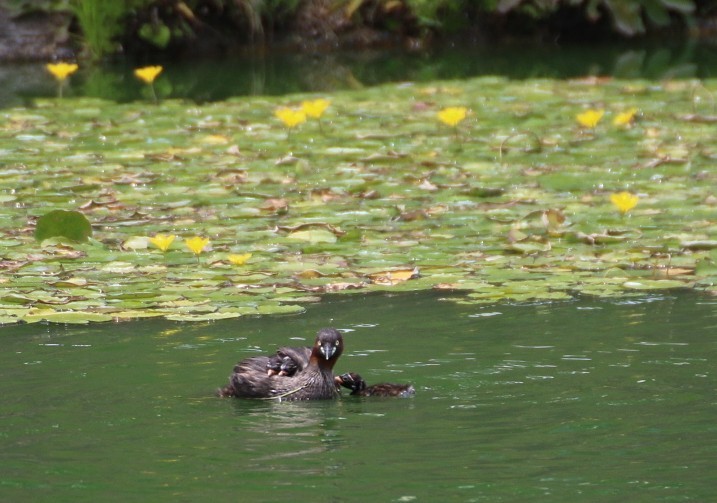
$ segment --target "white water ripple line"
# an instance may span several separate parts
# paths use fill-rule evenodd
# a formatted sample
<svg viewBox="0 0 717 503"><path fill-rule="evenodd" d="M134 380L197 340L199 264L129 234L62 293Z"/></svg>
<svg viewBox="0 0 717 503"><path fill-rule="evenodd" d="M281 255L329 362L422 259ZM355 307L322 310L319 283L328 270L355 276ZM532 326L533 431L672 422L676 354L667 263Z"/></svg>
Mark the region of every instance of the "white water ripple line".
<svg viewBox="0 0 717 503"><path fill-rule="evenodd" d="M473 318L488 317L501 315L504 313L498 312L487 312L485 313L479 313L468 315L469 318Z"/></svg>

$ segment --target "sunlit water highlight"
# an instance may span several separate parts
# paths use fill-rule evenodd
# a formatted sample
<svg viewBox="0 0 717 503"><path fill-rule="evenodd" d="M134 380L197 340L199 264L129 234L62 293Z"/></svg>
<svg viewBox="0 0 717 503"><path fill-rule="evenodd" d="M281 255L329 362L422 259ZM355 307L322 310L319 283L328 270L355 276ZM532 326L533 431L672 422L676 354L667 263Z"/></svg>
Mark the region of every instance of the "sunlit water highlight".
<svg viewBox="0 0 717 503"><path fill-rule="evenodd" d="M585 300L532 305L463 306L422 295L344 297L313 306L306 315L184 325L161 321L72 327L34 325L2 328L4 350L0 356L0 501L283 501L708 501L714 498L716 423L717 300L691 295L665 295L626 300ZM212 395L239 358L271 351L278 345L309 343L316 329L330 325L346 330L346 352L337 370L360 372L370 382L413 382L418 392L412 399L343 399L339 402L279 403L214 399Z"/></svg>

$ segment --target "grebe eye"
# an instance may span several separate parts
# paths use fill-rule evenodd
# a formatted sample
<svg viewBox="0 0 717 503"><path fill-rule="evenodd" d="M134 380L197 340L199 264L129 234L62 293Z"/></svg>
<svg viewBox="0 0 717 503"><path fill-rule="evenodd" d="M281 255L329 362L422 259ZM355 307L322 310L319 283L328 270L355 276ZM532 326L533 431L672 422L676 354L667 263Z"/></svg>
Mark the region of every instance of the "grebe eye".
<svg viewBox="0 0 717 503"><path fill-rule="evenodd" d="M335 342L335 346L338 346L339 344L339 340L336 340Z"/></svg>

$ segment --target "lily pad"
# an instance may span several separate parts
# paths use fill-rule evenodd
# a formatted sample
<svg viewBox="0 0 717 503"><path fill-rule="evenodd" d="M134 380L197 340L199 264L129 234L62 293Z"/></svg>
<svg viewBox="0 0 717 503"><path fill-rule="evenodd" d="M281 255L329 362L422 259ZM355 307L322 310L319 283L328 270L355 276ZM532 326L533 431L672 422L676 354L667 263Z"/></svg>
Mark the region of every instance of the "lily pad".
<svg viewBox="0 0 717 503"><path fill-rule="evenodd" d="M87 312L43 312L45 313L33 314L28 314L22 317L23 322L31 323L41 321L45 321L53 323L72 324L87 324L93 322L103 322L112 321L113 317L111 315Z"/></svg>
<svg viewBox="0 0 717 503"><path fill-rule="evenodd" d="M283 304L279 305L269 304L260 304L256 310L257 314L262 314L266 315L271 314L296 314L304 312L306 309L305 307L298 305L287 305Z"/></svg>
<svg viewBox="0 0 717 503"><path fill-rule="evenodd" d="M338 240L335 234L327 230L318 228L320 229L311 229L296 231L291 233L286 237L289 239L307 242L312 244L323 243L334 243Z"/></svg>
<svg viewBox="0 0 717 503"><path fill-rule="evenodd" d="M166 318L173 321L213 321L240 317L241 313L223 312L211 312L213 313L197 314L172 314L166 315Z"/></svg>
<svg viewBox="0 0 717 503"><path fill-rule="evenodd" d="M635 290L662 290L682 288L687 288L690 283L674 280L641 280L637 281L628 281L623 284L624 288Z"/></svg>
<svg viewBox="0 0 717 503"><path fill-rule="evenodd" d="M35 236L36 240L41 241L55 237L63 237L78 242L85 242L92 234L92 228L88 219L81 213L77 211L58 210L54 210L40 217L37 222L35 232Z"/></svg>
<svg viewBox="0 0 717 503"><path fill-rule="evenodd" d="M13 189L0 200L0 224L5 245L0 286L0 318L11 320L79 319L86 313L123 321L146 315L193 321L217 319L224 316L296 313L323 294L438 289L455 291L448 299L474 302L527 301L580 295L629 296L678 287L714 292L717 230L712 123L678 119L691 112L691 84L668 91L656 85L647 93L624 93L629 86L647 87L644 82L610 81L598 86L579 86L558 80L479 78L423 86L385 85L332 94L331 121L300 125L287 134L272 115L276 108L304 101L306 95L245 97L217 103L193 104L188 115L185 101L168 99L149 110L144 101L119 103L95 99L40 100L35 108L16 107L5 112L19 130L0 138L4 185ZM94 236L79 234L80 245L63 231L49 231L40 248L27 230L27 216L43 218L49 207L91 219ZM605 121L588 133L576 125L575 116L587 103L604 105L607 118L636 106L642 120L620 129ZM477 117L454 129L439 126L434 110L453 105L478 106ZM613 205L611 195L625 190L639 199L636 207L624 212ZM156 234L177 235L175 246L164 252L147 243ZM193 237L210 239L210 245L193 254L181 243ZM424 89L431 89L428 109L414 106ZM102 126L103 142L87 124L88 117ZM252 255L243 265L231 264L227 257ZM47 170L47 152L64 160ZM706 92L717 93L716 82L702 82ZM17 212L15 202L22 201L27 215Z"/></svg>

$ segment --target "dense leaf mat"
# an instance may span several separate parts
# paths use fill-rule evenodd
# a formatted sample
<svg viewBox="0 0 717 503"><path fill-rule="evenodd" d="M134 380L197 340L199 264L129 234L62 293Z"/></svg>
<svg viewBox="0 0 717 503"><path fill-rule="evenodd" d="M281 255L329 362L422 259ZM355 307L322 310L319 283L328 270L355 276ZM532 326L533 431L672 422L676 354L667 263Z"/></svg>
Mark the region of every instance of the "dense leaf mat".
<svg viewBox="0 0 717 503"><path fill-rule="evenodd" d="M692 288L717 292L717 187L714 82L681 81L657 82L600 79L515 81L486 77L464 81L390 85L323 96L332 102L320 120L312 119L289 130L274 116L275 109L317 96L245 97L203 105L170 100L121 104L91 99L57 99L0 113L0 225L3 229L0 286L0 323L37 322L81 323L158 316L179 320L211 320L245 315L298 312L325 293L438 289L466 292L452 301L478 303L568 298L573 295L624 296L655 289ZM56 237L39 242L33 237L36 218L57 209L81 211L93 225L93 237L83 244ZM467 106L469 116L454 128L439 122L436 112L448 106ZM610 202L611 194L625 190L640 197L637 206L623 214ZM594 129L578 124L576 116L590 108L606 112ZM155 247L147 239L158 233L178 235L166 252ZM211 243L196 256L182 242L194 236L208 237ZM612 119L635 106L635 123L617 126ZM231 263L229 255L244 254L244 264Z"/></svg>

